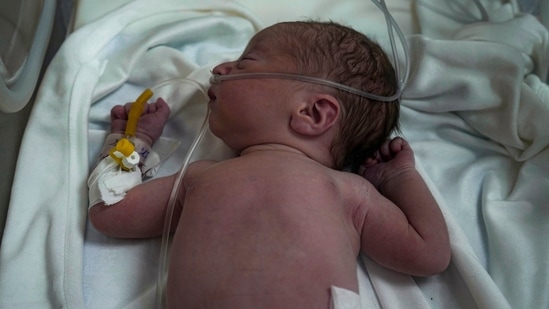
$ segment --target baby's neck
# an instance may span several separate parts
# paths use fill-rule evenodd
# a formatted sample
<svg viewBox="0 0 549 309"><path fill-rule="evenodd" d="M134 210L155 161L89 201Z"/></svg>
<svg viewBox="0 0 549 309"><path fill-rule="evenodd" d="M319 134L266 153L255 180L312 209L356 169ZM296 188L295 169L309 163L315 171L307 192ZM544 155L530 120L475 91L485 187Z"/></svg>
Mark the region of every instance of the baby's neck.
<svg viewBox="0 0 549 309"><path fill-rule="evenodd" d="M314 161L320 164L328 167L333 168L333 161L330 155L325 156L307 152L298 148L282 144L271 143L269 144L261 144L250 146L244 149L240 153L240 157L244 156L257 153L266 152L282 152L287 154L291 154Z"/></svg>

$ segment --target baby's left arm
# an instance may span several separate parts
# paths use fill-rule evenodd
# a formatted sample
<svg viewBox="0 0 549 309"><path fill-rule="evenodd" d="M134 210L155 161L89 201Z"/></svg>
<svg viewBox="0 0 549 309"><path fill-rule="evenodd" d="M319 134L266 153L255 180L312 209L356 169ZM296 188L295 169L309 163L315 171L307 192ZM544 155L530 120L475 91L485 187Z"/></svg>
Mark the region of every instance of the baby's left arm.
<svg viewBox="0 0 549 309"><path fill-rule="evenodd" d="M420 174L415 168L413 151L407 142L401 138L396 138L383 144L375 158L368 160L361 170L361 174L380 192L368 208L367 218L364 223L362 232L363 236L362 246L364 251L374 259L388 267L402 272L420 276L436 274L447 268L450 258L450 251L448 231L443 216L437 203Z"/></svg>

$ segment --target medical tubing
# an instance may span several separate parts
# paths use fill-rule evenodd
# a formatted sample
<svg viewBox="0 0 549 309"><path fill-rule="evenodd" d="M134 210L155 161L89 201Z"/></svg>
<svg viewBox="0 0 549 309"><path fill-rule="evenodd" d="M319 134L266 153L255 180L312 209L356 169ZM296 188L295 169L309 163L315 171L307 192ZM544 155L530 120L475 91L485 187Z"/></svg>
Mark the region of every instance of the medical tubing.
<svg viewBox="0 0 549 309"><path fill-rule="evenodd" d="M177 175L171 191L165 215L162 237L160 250L159 265L157 277L156 298L156 308L160 309L163 308L164 281L168 259L168 251L171 226L175 204L183 179L193 154L208 128L209 107L207 108L207 112L199 132L195 137L188 151L187 152L182 165ZM206 98L206 91L200 83L192 79L180 78L175 78L173 79L167 80L155 85L153 89L158 88L170 83L178 82L190 84L198 88Z"/></svg>
<svg viewBox="0 0 549 309"><path fill-rule="evenodd" d="M393 60L395 68L395 72L397 77L400 77L400 68L397 61L397 53L396 46L394 40L394 36L392 22L388 14L388 9L387 9L385 1L383 0L379 1L373 0L371 1L383 12L386 23L390 44L392 52Z"/></svg>
<svg viewBox="0 0 549 309"><path fill-rule="evenodd" d="M352 87L328 80L320 78L297 74L289 73L277 73L255 72L253 73L239 73L227 75L213 74L210 80L211 83L218 83L222 81L226 81L242 79L266 78L285 79L294 80L318 84L331 87L374 100L387 102L395 100L400 96L400 92L390 97L380 96L363 91Z"/></svg>
<svg viewBox="0 0 549 309"><path fill-rule="evenodd" d="M135 136L136 131L137 127L137 123L143 112L145 106L148 100L152 97L153 93L148 87L137 99L131 106L128 114L128 118L125 130L126 137L131 137Z"/></svg>
<svg viewBox="0 0 549 309"><path fill-rule="evenodd" d="M161 247L161 258L159 268L157 287L157 300L158 308L162 308L163 292L163 287L168 259L168 252L169 238L175 205L176 200L181 187L183 178L187 170L191 157L206 131L208 127L208 123L209 109L199 133L196 137L191 146L178 173L171 192L167 207L163 233Z"/></svg>
<svg viewBox="0 0 549 309"><path fill-rule="evenodd" d="M392 50L393 60L396 74L399 80L399 90L401 95L407 83L410 73L411 68L409 62L409 50L406 39L403 33L398 24L389 11L384 0L377 1L375 0L371 0L383 13L386 21L389 38ZM398 54L395 42L394 35L393 31L396 31L398 37L402 45L403 50L404 54L404 58L405 72L403 78L401 75L398 59Z"/></svg>

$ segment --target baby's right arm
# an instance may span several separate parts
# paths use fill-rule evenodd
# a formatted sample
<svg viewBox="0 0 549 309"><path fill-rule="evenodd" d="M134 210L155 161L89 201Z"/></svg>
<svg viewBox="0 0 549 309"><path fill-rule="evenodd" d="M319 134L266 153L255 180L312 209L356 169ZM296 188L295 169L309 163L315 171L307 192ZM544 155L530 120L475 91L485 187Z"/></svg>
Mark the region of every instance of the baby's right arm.
<svg viewBox="0 0 549 309"><path fill-rule="evenodd" d="M123 195L123 199L107 207L101 199L91 201L92 206L89 211L89 217L91 222L97 229L105 234L116 237L148 237L161 235L163 227L165 210L172 185L174 181L174 176L160 178L135 186ZM160 97L156 102L145 105L143 113L138 120L135 136L149 149L160 136L167 121L170 113L169 107ZM111 110L111 134L124 133L132 102L127 104L114 106ZM107 179L97 173L98 177L92 173L91 184ZM141 175L138 170L132 174L140 180ZM129 173L120 170L119 174ZM177 212L173 217L178 218ZM128 180L120 180L123 182Z"/></svg>
<svg viewBox="0 0 549 309"><path fill-rule="evenodd" d="M94 227L104 234L112 237L123 238L149 238L161 236L164 228L165 218L169 200L174 183L178 175L176 174L170 176L157 178L141 184L129 190L121 201L111 206L107 206L103 203L95 204L89 211L89 218ZM174 232L178 224L182 211L186 188L185 184L192 183L194 178L203 173L204 170L217 162L204 160L202 161L196 161L190 164L184 177L174 205L171 226L171 231Z"/></svg>
<svg viewBox="0 0 549 309"><path fill-rule="evenodd" d="M111 237L126 238L145 238L156 237L162 235L166 211L170 194L176 175L158 178L141 184L129 190L121 201L111 206L107 206L103 203L97 204L90 208L89 213L89 218L94 227L102 233ZM179 198L175 205L173 219L171 226L175 228L181 212L182 207Z"/></svg>
<svg viewBox="0 0 549 309"><path fill-rule="evenodd" d="M361 174L372 183L381 194L372 194L373 200L368 207L362 230L362 248L363 252L379 263L387 267L401 272L419 276L431 275L444 271L448 265L450 258L450 247L447 227L439 207L426 184L419 173L415 168L413 152L406 141L400 138L396 138L382 145L375 159L367 162Z"/></svg>

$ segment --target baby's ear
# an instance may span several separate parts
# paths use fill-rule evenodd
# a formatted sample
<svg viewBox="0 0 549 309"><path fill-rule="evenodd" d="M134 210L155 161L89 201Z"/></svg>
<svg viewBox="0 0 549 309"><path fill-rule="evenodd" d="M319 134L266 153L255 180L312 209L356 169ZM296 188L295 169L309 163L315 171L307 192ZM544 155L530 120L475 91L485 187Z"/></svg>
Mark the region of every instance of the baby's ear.
<svg viewBox="0 0 549 309"><path fill-rule="evenodd" d="M331 128L338 120L340 112L340 103L336 98L328 94L316 93L311 95L308 100L300 104L293 114L289 124L293 130L300 134L312 136L317 135L321 135Z"/></svg>

